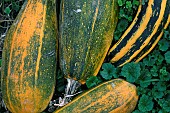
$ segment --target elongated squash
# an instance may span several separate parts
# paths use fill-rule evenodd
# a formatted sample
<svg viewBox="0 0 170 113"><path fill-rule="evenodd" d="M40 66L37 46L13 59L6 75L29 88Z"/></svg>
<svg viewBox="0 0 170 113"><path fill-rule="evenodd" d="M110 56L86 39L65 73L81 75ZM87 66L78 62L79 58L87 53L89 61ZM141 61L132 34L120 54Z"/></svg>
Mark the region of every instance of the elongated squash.
<svg viewBox="0 0 170 113"><path fill-rule="evenodd" d="M134 109L136 105L138 100L138 96L136 91L136 87L134 85L127 82L121 79L113 79L113 80L103 83L98 86L95 87L84 93L83 93L76 98L71 101L73 102L71 102L65 106L55 111L54 113L131 113Z"/></svg>
<svg viewBox="0 0 170 113"><path fill-rule="evenodd" d="M47 106L52 97L54 90L55 85L56 67L56 51L57 47L56 34L57 30L56 21L56 10L55 12L56 5L55 0L29 0L26 1L13 24L9 30L5 40L4 45L2 59L2 65L1 84L3 99L8 109L13 113L33 113L42 112Z"/></svg>
<svg viewBox="0 0 170 113"><path fill-rule="evenodd" d="M59 21L60 25L59 31L60 35L59 42L60 40L59 47L59 58L61 70L62 70L66 78L70 78L78 81L82 84L84 84L87 78L94 75L95 76L98 72L104 60L112 41L113 37L113 33L117 23L118 5L116 0L69 0L69 2L62 0L61 2L60 23Z"/></svg>
<svg viewBox="0 0 170 113"><path fill-rule="evenodd" d="M170 1L168 0L149 0L148 3L149 4L142 5L142 2L139 6L137 14L132 23L122 36L118 42L109 50L108 54L108 58L109 58L111 63L113 63L117 66L122 66L128 62L129 62L134 59L138 59L137 62L139 61L151 51L159 40L162 35L163 29L164 29L168 26L169 22L170 21L168 17L170 13L169 4Z"/></svg>

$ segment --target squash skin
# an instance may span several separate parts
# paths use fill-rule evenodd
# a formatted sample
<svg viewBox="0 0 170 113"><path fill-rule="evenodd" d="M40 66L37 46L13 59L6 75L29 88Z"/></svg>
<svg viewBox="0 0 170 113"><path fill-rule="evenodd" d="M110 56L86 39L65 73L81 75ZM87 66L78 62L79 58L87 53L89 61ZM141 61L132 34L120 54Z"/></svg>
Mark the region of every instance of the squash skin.
<svg viewBox="0 0 170 113"><path fill-rule="evenodd" d="M13 24L9 30L6 37L4 44L2 59L2 66L1 83L2 93L3 99L8 109L13 113L34 113L41 112L47 107L49 102L51 99L54 92L56 71L57 43L56 37L57 35L56 30L57 32L56 14L55 10L56 6L55 1L49 0L29 0L26 1Z"/></svg>
<svg viewBox="0 0 170 113"><path fill-rule="evenodd" d="M168 16L170 12L170 11L166 9L169 9L169 0L158 0L160 1L154 0L149 0L148 3L149 4L142 5L141 0L140 1L140 5L137 13L135 18L132 23L129 27L124 33L121 38L109 51L108 55L109 61L117 66L122 66L127 63L135 59L135 60L140 58L140 60L135 61L138 62L144 57L140 57L145 54L145 56L152 50L153 49L152 45L152 43L154 47L157 44L153 44L152 42L156 42L158 34L163 34L159 32L162 31L163 33L163 28L166 28L166 22L168 22ZM151 50L147 52L148 48L150 49L151 47ZM164 27L159 27L162 26ZM146 50L145 48L146 46Z"/></svg>
<svg viewBox="0 0 170 113"><path fill-rule="evenodd" d="M152 51L157 44L161 38L164 32L163 30L167 28L169 26L170 22L170 0L168 0L166 4L166 7L165 12L163 16L163 18L159 26L157 31L153 36L153 37L150 42L149 42L147 46L145 46L145 47L134 59L135 62L139 62L140 61Z"/></svg>
<svg viewBox="0 0 170 113"><path fill-rule="evenodd" d="M84 84L87 78L91 76L96 76L104 60L112 41L113 37L114 30L117 24L118 16L117 17L118 11L118 7L117 0L82 0L70 0L69 2L65 2L65 0L61 0L61 6L59 30L60 35L59 40L59 60L61 69L63 72L65 76L65 78L70 78L78 81L82 84Z"/></svg>
<svg viewBox="0 0 170 113"><path fill-rule="evenodd" d="M55 111L54 113L131 113L134 109L136 105L138 100L138 96L136 90L136 86L125 81L126 80L120 79L114 79L107 82L105 82L93 88L88 91L81 94L69 103L63 107Z"/></svg>

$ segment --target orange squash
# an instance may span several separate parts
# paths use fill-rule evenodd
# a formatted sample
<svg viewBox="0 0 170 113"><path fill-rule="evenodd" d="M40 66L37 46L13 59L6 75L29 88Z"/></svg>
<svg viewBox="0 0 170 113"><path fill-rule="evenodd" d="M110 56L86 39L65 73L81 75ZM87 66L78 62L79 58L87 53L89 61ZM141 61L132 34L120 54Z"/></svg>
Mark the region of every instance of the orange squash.
<svg viewBox="0 0 170 113"><path fill-rule="evenodd" d="M56 35L57 28L56 23L56 14L55 10L56 6L55 0L27 0L18 15L15 21L9 30L5 40L4 45L2 59L2 65L1 84L3 99L8 109L13 113L33 113L42 112L47 106L52 97L54 90L55 85L56 67L56 50L57 46Z"/></svg>
<svg viewBox="0 0 170 113"><path fill-rule="evenodd" d="M107 82L101 84L93 88L88 91L83 93L69 103L63 107L55 111L54 113L130 113L134 110L138 100L138 96L137 94L135 85L129 83L124 80L120 79L114 79Z"/></svg>

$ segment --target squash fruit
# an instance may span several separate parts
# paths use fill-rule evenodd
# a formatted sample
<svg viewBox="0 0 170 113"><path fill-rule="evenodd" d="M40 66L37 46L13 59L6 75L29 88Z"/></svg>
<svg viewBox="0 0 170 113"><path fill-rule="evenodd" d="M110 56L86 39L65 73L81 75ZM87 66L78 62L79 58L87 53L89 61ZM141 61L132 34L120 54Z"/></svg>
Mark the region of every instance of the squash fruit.
<svg viewBox="0 0 170 113"><path fill-rule="evenodd" d="M60 36L59 39L59 60L61 69L65 76L65 78L70 78L80 82L82 84L84 84L87 79L91 76L96 76L101 66L110 47L113 38L113 34L118 20L118 5L117 0L69 0L69 2L65 1L66 0L61 0L60 12L59 29Z"/></svg>
<svg viewBox="0 0 170 113"><path fill-rule="evenodd" d="M117 0L68 0L70 1L61 0L60 8L59 21L59 57L60 67L64 75L68 82L66 89L65 95L71 95L75 93L77 88L82 84L84 84L87 79L92 76L96 76L103 62L110 47L113 38L113 34L118 20L118 5ZM64 105L70 101L70 98L64 97L63 101Z"/></svg>
<svg viewBox="0 0 170 113"><path fill-rule="evenodd" d="M74 99L69 103L65 106L55 111L54 113L130 113L134 110L138 100L138 97L136 87L135 85L129 83L122 79L114 79L109 81L108 81L101 84L93 88L88 91L83 93Z"/></svg>
<svg viewBox="0 0 170 113"><path fill-rule="evenodd" d="M13 113L33 113L42 112L47 106L53 95L55 85L56 67L56 62L57 38L56 40L57 32L56 7L55 0L29 0L25 2L12 26L10 28L5 39L2 58L2 66L1 83L2 93L3 99L8 109Z"/></svg>
<svg viewBox="0 0 170 113"><path fill-rule="evenodd" d="M137 62L138 62L142 59L153 49L160 39L163 33L163 30L166 29L170 21L169 15L170 13L170 0L149 0L147 4L146 2L143 6L141 1L142 0L140 0L140 4L136 15L133 21L126 31L124 33L117 43L112 46L108 53L108 60L116 66L122 66L127 63L133 60L135 60Z"/></svg>

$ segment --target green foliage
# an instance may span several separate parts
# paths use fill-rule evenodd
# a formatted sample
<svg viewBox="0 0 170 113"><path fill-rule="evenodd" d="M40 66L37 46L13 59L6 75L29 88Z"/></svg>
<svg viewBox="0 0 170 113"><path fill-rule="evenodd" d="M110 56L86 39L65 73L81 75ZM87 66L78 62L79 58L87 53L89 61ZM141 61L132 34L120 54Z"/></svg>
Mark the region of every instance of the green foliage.
<svg viewBox="0 0 170 113"><path fill-rule="evenodd" d="M149 1L147 0L142 0L142 5L143 5Z"/></svg>
<svg viewBox="0 0 170 113"><path fill-rule="evenodd" d="M18 13L21 7L25 0L0 0L0 52L3 48L3 44L7 31L12 24Z"/></svg>
<svg viewBox="0 0 170 113"><path fill-rule="evenodd" d="M4 11L6 14L10 14L11 10L10 7L6 7Z"/></svg>
<svg viewBox="0 0 170 113"><path fill-rule="evenodd" d="M164 36L163 36L165 39L170 41L170 35L169 30L170 32L170 26L169 29L165 30L164 31Z"/></svg>
<svg viewBox="0 0 170 113"><path fill-rule="evenodd" d="M154 103L151 97L147 96L148 95L143 94L139 100L139 102L138 106L139 110L143 112L150 111L153 109Z"/></svg>
<svg viewBox="0 0 170 113"><path fill-rule="evenodd" d="M168 51L164 54L166 62L166 63L170 64L170 51Z"/></svg>
<svg viewBox="0 0 170 113"><path fill-rule="evenodd" d="M6 15L9 15L11 11L15 11L18 12L21 6L20 3L21 2L25 1L26 0L21 1L23 0L2 0L2 2L4 5L4 12ZM9 5L6 5L4 4L8 4Z"/></svg>
<svg viewBox="0 0 170 113"><path fill-rule="evenodd" d="M158 102L158 104L162 107L165 112L170 112L170 100L160 99Z"/></svg>
<svg viewBox="0 0 170 113"><path fill-rule="evenodd" d="M141 71L140 64L138 63L130 62L132 63L128 63L124 65L121 71L121 76L122 76L126 77L127 81L131 82L132 83L133 83L137 80L141 73Z"/></svg>
<svg viewBox="0 0 170 113"><path fill-rule="evenodd" d="M105 80L109 80L115 78L121 78L136 85L137 87L137 91L139 96L139 100L135 110L134 109L133 113L166 113L170 112L170 90L168 90L170 87L170 59L170 47L166 45L170 45L170 40L169 35L170 30L164 30L165 33L159 43L151 53L141 61L138 63L131 62L126 64L122 67L115 67L112 65L108 63L104 63L100 72L100 76ZM170 25L169 27L166 29L170 29ZM114 75L110 73L114 73L115 77Z"/></svg>
<svg viewBox="0 0 170 113"><path fill-rule="evenodd" d="M95 76L91 76L93 77L88 78L86 82L87 87L90 88L91 88L99 84L100 83L99 79Z"/></svg>
<svg viewBox="0 0 170 113"><path fill-rule="evenodd" d="M105 63L102 65L102 69L104 70L100 71L101 76L106 80L108 80L112 78L113 77L117 78L116 69L117 68L113 67L115 66L109 63Z"/></svg>
<svg viewBox="0 0 170 113"><path fill-rule="evenodd" d="M131 23L136 13L137 9L139 5L139 1L137 0L118 0L119 10L120 10L119 13L119 17L118 24L114 33L114 38L117 42L118 38L119 40L120 38L123 33Z"/></svg>
<svg viewBox="0 0 170 113"><path fill-rule="evenodd" d="M159 46L159 50L163 51L167 51L169 47L170 46L168 41L165 39L161 39L163 40L160 40L158 44Z"/></svg>
<svg viewBox="0 0 170 113"><path fill-rule="evenodd" d="M160 74L159 74L161 82L162 81L169 81L170 79L170 74L166 69L166 67L162 67L160 70Z"/></svg>

